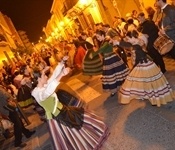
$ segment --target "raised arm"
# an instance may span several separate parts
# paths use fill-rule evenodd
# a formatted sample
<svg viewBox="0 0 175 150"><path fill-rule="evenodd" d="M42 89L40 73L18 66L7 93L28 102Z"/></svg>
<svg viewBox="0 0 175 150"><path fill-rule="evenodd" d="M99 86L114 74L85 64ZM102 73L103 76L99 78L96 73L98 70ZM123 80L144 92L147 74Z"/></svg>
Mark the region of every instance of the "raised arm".
<svg viewBox="0 0 175 150"><path fill-rule="evenodd" d="M57 65L52 74L50 78L49 78L47 83L49 84L51 82L60 74L65 67L65 65L64 65L67 60L67 59L70 57L66 56L62 58L64 59Z"/></svg>

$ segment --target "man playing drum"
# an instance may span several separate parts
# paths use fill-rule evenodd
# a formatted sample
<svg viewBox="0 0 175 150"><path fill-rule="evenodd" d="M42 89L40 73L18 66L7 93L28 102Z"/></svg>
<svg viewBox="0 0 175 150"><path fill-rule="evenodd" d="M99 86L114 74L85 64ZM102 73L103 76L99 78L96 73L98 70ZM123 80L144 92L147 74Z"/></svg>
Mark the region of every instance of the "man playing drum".
<svg viewBox="0 0 175 150"><path fill-rule="evenodd" d="M162 11L162 17L161 21L159 25L160 25L159 35L166 35L168 37L175 43L175 7L174 7L171 5L167 4L167 0L156 0L156 5L160 7ZM172 51L174 51L173 54L174 52L174 56L175 58L175 46Z"/></svg>
<svg viewBox="0 0 175 150"><path fill-rule="evenodd" d="M148 39L148 42L146 50L147 50L148 54L153 60L156 64L158 66L159 66L162 72L163 73L167 72L166 71L164 62L162 57L159 52L155 49L153 45L154 41L158 38L158 33L159 29L158 28L153 21L151 21L145 18L144 12L143 14L142 12L138 14L138 19L140 23L138 29L138 31L146 35L147 35Z"/></svg>

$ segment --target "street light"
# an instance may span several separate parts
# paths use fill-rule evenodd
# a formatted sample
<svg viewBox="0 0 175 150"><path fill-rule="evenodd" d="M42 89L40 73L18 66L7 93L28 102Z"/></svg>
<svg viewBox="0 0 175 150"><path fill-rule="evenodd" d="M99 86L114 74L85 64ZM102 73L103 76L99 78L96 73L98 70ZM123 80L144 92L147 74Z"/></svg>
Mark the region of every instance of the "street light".
<svg viewBox="0 0 175 150"><path fill-rule="evenodd" d="M62 27L64 26L64 22L62 20L60 23L61 28Z"/></svg>
<svg viewBox="0 0 175 150"><path fill-rule="evenodd" d="M88 4L92 2L92 0L79 0L79 3L83 5L84 5Z"/></svg>

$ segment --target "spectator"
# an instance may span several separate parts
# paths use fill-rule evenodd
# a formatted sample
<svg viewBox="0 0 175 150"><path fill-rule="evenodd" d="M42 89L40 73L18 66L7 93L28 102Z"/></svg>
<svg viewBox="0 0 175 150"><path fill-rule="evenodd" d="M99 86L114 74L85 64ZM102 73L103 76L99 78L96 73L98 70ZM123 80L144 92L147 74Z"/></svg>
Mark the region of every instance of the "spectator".
<svg viewBox="0 0 175 150"><path fill-rule="evenodd" d="M0 112L1 112L5 115L9 117L9 118L14 124L14 129L15 143L15 147L19 147L21 148L26 146L26 143L22 143L22 134L23 134L27 137L25 138L30 138L35 132L36 131L31 131L25 128L23 123L19 115L19 111L18 106L14 99L13 98L10 93L9 94L5 88L4 90L4 87L0 85Z"/></svg>

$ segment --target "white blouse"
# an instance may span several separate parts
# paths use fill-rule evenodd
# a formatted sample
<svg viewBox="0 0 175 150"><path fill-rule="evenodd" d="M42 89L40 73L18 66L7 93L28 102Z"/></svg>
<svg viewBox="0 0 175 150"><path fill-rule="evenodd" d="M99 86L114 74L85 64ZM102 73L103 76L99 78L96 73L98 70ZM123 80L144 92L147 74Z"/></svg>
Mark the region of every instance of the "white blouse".
<svg viewBox="0 0 175 150"><path fill-rule="evenodd" d="M54 71L53 72L52 76L48 79L47 84L43 85L45 86L41 88L37 87L35 87L32 92L32 95L38 103L42 101L43 101L50 96L54 96L56 100L57 98L57 94L56 96L55 90L60 83L60 82L57 81L56 78L61 72L64 67L64 64L63 63L59 63L56 67Z"/></svg>

